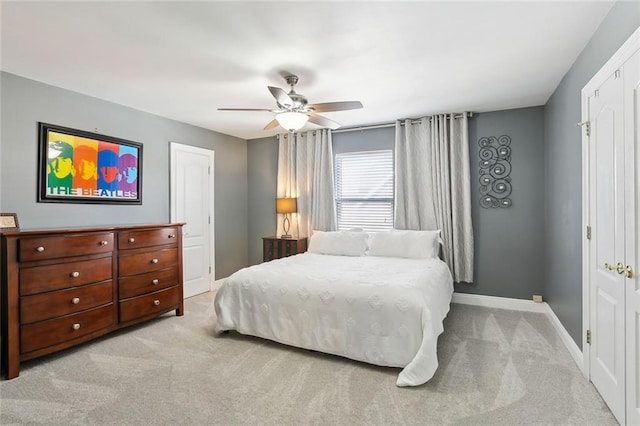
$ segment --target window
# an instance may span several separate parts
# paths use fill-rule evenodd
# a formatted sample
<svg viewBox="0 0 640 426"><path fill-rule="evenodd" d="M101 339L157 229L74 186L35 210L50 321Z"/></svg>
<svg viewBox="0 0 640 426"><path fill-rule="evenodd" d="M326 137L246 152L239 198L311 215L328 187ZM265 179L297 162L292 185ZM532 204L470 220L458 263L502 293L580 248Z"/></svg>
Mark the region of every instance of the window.
<svg viewBox="0 0 640 426"><path fill-rule="evenodd" d="M393 150L379 150L377 151L349 152L335 155L335 187L338 229L362 228L366 231L377 231L393 229L394 184L393 161Z"/></svg>

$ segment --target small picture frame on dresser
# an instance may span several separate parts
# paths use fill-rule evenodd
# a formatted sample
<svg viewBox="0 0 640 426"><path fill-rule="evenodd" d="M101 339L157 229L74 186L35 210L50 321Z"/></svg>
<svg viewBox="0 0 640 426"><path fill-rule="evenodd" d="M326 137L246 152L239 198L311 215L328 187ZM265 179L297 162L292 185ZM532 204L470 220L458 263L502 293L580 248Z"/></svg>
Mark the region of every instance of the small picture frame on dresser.
<svg viewBox="0 0 640 426"><path fill-rule="evenodd" d="M18 218L16 213L0 213L0 234L4 231L11 230L19 230L19 225Z"/></svg>

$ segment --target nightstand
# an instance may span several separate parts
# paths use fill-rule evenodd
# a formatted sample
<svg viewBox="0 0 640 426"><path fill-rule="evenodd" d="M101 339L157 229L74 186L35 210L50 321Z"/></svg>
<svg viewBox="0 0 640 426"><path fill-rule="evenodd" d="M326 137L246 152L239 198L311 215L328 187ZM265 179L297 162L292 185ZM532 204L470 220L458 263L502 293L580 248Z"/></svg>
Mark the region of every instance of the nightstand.
<svg viewBox="0 0 640 426"><path fill-rule="evenodd" d="M271 236L269 237L263 237L263 260L264 262L305 252L307 249L307 237L293 238L282 238L275 236Z"/></svg>

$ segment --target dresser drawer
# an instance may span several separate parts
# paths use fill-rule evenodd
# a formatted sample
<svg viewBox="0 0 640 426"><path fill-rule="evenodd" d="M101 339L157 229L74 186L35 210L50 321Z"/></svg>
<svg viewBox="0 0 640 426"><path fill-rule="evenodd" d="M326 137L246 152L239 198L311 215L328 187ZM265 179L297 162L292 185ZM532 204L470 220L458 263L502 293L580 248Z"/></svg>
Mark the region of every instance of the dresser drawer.
<svg viewBox="0 0 640 426"><path fill-rule="evenodd" d="M155 313L160 312L178 304L182 296L180 287L173 287L171 288L152 293L147 295L125 300L120 302L120 321L125 322L149 315Z"/></svg>
<svg viewBox="0 0 640 426"><path fill-rule="evenodd" d="M119 298L124 299L156 291L173 286L178 285L178 271L176 267L142 274L130 276L119 279Z"/></svg>
<svg viewBox="0 0 640 426"><path fill-rule="evenodd" d="M91 234L29 238L26 237L19 240L19 261L23 262L74 256L103 253L109 253L114 250L114 233L97 233Z"/></svg>
<svg viewBox="0 0 640 426"><path fill-rule="evenodd" d="M178 228L172 227L168 228L161 228L155 229L134 231L134 230L120 232L118 236L118 246L119 250L133 249L137 248L150 247L160 245L173 244L177 244Z"/></svg>
<svg viewBox="0 0 640 426"><path fill-rule="evenodd" d="M176 267L178 262L178 254L177 249L165 249L163 250L157 250L131 255L125 255L121 254L119 257L119 274L121 277L131 275L155 271L171 267Z"/></svg>
<svg viewBox="0 0 640 426"><path fill-rule="evenodd" d="M26 353L74 339L110 326L113 324L113 312L114 304L109 305L75 314L27 325L22 325L20 338L21 344L21 353Z"/></svg>
<svg viewBox="0 0 640 426"><path fill-rule="evenodd" d="M20 318L22 324L27 324L48 319L71 314L111 303L113 299L113 286L111 281L64 290L34 295L20 298Z"/></svg>
<svg viewBox="0 0 640 426"><path fill-rule="evenodd" d="M20 295L22 296L69 288L102 281L108 280L112 278L112 257L106 257L98 259L76 262L64 263L46 266L27 268L20 269Z"/></svg>

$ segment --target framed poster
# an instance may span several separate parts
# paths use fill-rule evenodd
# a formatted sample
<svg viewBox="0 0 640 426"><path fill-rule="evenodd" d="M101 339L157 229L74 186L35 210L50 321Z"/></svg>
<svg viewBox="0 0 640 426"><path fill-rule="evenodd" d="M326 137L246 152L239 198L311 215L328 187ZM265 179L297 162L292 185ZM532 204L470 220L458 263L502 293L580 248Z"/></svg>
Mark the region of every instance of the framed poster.
<svg viewBox="0 0 640 426"><path fill-rule="evenodd" d="M122 204L142 204L142 144L122 139L39 122L39 135L38 202L79 203Z"/></svg>

